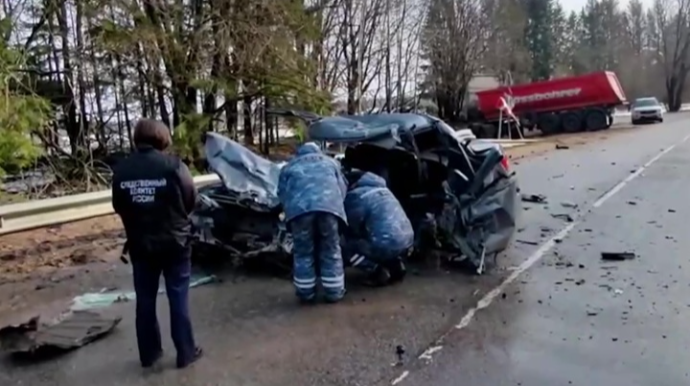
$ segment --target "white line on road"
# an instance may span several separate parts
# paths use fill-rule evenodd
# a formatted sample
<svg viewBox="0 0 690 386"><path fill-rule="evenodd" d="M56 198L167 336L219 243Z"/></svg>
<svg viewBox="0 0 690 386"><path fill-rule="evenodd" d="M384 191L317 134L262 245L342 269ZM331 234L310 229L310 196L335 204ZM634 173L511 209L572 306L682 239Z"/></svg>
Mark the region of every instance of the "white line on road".
<svg viewBox="0 0 690 386"><path fill-rule="evenodd" d="M441 351L443 341L452 331L466 328L471 322L477 312L490 306L495 299L511 284L523 273L532 267L554 248L554 246L568 235L580 222L580 220L576 220L563 228L555 235L542 244L501 283L495 288L483 296L474 307L469 310L452 330L446 332L433 344L417 358L419 360L424 359L428 364L433 358L433 354ZM690 140L690 133L679 142L670 146L659 153L652 158L646 163L610 189L593 204L593 208L601 207L605 202L619 192L630 182L641 175L643 171L647 169L665 155L671 151L678 145ZM409 371L405 370L401 375L391 382L392 385L397 385L406 379L409 375Z"/></svg>
<svg viewBox="0 0 690 386"><path fill-rule="evenodd" d="M408 375L409 375L409 371L404 371L400 376L391 382L392 385L394 386L405 380Z"/></svg>
<svg viewBox="0 0 690 386"><path fill-rule="evenodd" d="M646 169L657 161L666 154L674 149L678 144L674 144L663 150L659 153L620 182L603 195L596 201L593 204L593 208L598 208L603 205L606 201L612 197L625 187L625 186L636 178L643 173L645 169ZM682 139L680 143L686 142L690 136L690 134Z"/></svg>

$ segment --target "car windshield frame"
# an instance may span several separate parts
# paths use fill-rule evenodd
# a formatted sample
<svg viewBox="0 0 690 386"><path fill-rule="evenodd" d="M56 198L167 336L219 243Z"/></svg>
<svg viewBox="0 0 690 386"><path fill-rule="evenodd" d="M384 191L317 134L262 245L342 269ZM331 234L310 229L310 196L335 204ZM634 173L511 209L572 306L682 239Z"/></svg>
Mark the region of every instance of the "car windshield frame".
<svg viewBox="0 0 690 386"><path fill-rule="evenodd" d="M661 105L659 101L655 98L642 98L635 100L633 103L633 108L642 107L660 107Z"/></svg>

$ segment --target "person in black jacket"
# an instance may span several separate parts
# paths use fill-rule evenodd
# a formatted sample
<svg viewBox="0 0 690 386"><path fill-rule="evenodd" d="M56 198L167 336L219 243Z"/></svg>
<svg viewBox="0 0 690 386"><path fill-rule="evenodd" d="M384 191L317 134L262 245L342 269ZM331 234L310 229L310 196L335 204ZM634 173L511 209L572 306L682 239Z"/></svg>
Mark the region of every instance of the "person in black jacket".
<svg viewBox="0 0 690 386"><path fill-rule="evenodd" d="M124 225L133 273L136 296L136 328L140 360L143 367L152 367L162 356L161 338L156 312L156 301L161 273L165 280L165 286L170 308L171 334L177 353L177 367L184 368L196 361L203 351L195 344L188 308L188 293L190 281L191 261L190 235L191 225L189 216L194 207L197 193L189 169L178 157L165 153L172 143L169 129L162 122L142 118L137 124L134 133L135 151L114 169L112 184L112 203L115 211L120 217Z"/></svg>

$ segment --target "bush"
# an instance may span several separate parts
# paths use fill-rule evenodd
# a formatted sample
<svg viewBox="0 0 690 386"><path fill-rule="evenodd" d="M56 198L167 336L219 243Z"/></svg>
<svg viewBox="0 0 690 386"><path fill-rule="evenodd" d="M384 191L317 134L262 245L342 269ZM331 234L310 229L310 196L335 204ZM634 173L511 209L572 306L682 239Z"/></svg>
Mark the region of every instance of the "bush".
<svg viewBox="0 0 690 386"><path fill-rule="evenodd" d="M51 107L48 101L32 94L22 86L22 77L19 71L24 65L23 57L15 50L0 42L0 177L8 172L12 173L32 165L41 154L41 148L32 141L31 133L43 131L50 121L51 113Z"/></svg>

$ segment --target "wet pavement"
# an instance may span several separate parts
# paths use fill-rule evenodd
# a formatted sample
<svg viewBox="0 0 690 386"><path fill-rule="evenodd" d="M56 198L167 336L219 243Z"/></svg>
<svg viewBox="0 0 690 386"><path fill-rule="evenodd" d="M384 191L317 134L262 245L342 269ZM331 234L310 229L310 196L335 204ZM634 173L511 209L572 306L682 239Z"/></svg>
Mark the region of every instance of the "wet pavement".
<svg viewBox="0 0 690 386"><path fill-rule="evenodd" d="M515 246L499 260L500 269L481 277L440 270L432 257L400 286L378 290L353 287L344 304L301 308L295 302L289 280L229 275L222 283L194 289L192 299L198 339L207 352L205 358L186 371L173 370L174 352L168 339L164 370L149 372L138 369L133 327L133 303L115 305L125 317L117 331L103 340L62 357L29 366L0 362L0 385L48 385L91 386L164 384L169 385L388 385L396 382L401 385L604 385L688 384L686 369L690 336L681 329L690 312L690 300L686 298L690 277L681 230L690 211L683 192L690 191L690 143L681 143L690 132L688 115L669 115L663 125L645 126L597 144L553 152L515 164L524 193L544 194L548 204L526 204ZM634 260L601 263L601 251L633 251L639 256ZM165 300L161 297L160 312L163 330L167 331ZM576 220L570 223L552 215L569 214ZM657 158L661 151L675 144L679 145ZM654 159L642 172L636 171ZM395 354L399 345L405 354ZM483 309L473 312L478 303Z"/></svg>

